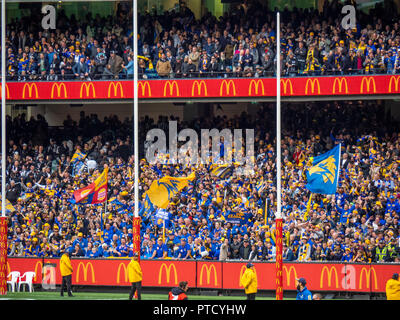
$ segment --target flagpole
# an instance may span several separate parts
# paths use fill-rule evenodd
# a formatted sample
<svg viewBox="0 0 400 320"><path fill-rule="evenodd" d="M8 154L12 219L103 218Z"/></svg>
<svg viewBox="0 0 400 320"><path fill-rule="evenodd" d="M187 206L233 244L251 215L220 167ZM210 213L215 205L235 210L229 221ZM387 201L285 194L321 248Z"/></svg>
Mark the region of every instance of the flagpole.
<svg viewBox="0 0 400 320"><path fill-rule="evenodd" d="M1 120L2 128L1 132L2 138L1 137L2 148L1 152L2 156L1 167L1 202L0 235L0 295L7 295L7 228L6 205L6 52L5 48L6 26L6 0L2 0L1 3L1 66L2 64L1 73Z"/></svg>
<svg viewBox="0 0 400 320"><path fill-rule="evenodd" d="M140 247L141 243L140 238L140 228L139 205L139 124L138 101L138 19L137 0L133 0L133 44L134 56L133 60L134 66L134 77L133 81L134 97L133 123L134 129L134 199L134 215L132 229L132 241L134 248L134 252L138 252L140 261Z"/></svg>
<svg viewBox="0 0 400 320"><path fill-rule="evenodd" d="M134 153L135 159L134 163L135 167L134 182L134 193L135 207L134 216L137 218L139 215L139 205L138 207L139 199L139 150L138 127L139 123L138 118L138 65L137 61L138 59L138 45L137 18L137 0L133 0L133 22L134 60L134 107Z"/></svg>
<svg viewBox="0 0 400 320"><path fill-rule="evenodd" d="M276 237L276 300L283 300L283 268L282 253L283 249L282 242L282 223L283 225L281 210L281 136L281 92L280 88L281 78L281 70L280 47L280 15L278 11L276 19L277 23L276 29L277 35L277 48L276 53L277 61L276 88L276 127L277 160L277 209L275 217Z"/></svg>

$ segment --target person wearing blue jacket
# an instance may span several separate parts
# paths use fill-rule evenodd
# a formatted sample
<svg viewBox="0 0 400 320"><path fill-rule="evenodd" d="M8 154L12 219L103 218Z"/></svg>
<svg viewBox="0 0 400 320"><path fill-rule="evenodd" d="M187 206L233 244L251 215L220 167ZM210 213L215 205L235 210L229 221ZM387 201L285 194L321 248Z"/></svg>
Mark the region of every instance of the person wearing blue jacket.
<svg viewBox="0 0 400 320"><path fill-rule="evenodd" d="M306 285L306 281L304 278L295 279L297 280L297 293L296 300L312 300L312 293L307 289Z"/></svg>

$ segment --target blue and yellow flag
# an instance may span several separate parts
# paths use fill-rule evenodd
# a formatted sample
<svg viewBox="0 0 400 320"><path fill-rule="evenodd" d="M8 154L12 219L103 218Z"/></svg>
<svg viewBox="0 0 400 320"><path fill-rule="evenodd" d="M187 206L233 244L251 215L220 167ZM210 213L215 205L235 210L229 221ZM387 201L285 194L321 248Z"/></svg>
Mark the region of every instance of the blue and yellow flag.
<svg viewBox="0 0 400 320"><path fill-rule="evenodd" d="M71 159L71 163L75 163L77 161L82 161L86 156L87 155L80 150L78 148L74 154Z"/></svg>
<svg viewBox="0 0 400 320"><path fill-rule="evenodd" d="M11 213L15 211L16 211L16 210L8 199L6 199L6 203L5 210L6 208L6 213ZM1 212L2 202L1 197L0 199L0 210Z"/></svg>
<svg viewBox="0 0 400 320"><path fill-rule="evenodd" d="M340 167L340 155L341 145L339 144L329 151L323 154L316 157L312 159L312 166L308 170L306 174L307 176L307 182L306 188L314 193L327 194L335 194L337 189Z"/></svg>
<svg viewBox="0 0 400 320"><path fill-rule="evenodd" d="M212 168L211 173L218 177L222 179L226 179L230 177L233 173L234 168L233 165L223 164L225 165L214 166L216 167Z"/></svg>
<svg viewBox="0 0 400 320"><path fill-rule="evenodd" d="M146 193L150 202L160 208L165 209L168 205L172 197L178 192L188 185L189 181L193 181L195 178L195 172L186 177L176 177L166 176L152 183L149 189Z"/></svg>

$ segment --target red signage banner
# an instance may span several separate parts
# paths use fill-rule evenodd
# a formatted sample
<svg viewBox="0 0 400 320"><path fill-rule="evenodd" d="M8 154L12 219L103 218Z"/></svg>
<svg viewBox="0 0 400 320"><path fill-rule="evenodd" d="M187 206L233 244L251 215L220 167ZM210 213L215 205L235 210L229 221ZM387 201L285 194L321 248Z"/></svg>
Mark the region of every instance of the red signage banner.
<svg viewBox="0 0 400 320"><path fill-rule="evenodd" d="M385 292L386 283L399 268L399 264L357 264L295 263L283 263L283 272L282 279L283 290L296 290L296 278L302 277L307 280L307 287L312 291L317 291L379 293ZM243 289L240 283L240 278L245 270L247 262L196 261L192 260L188 261L176 260L142 260L141 264L143 272L143 287L177 287L180 281L188 281L189 287L194 288L227 289ZM93 286L129 286L127 270L129 259L71 259L73 268L72 285ZM59 270L59 259L35 258L17 258L9 257L7 261L7 275L12 271L18 271L22 274L27 271L35 271L34 283L38 284L42 283L43 275L43 265L50 263L56 264L55 284L60 284L62 279ZM276 291L276 267L274 262L254 262L258 280L258 289Z"/></svg>
<svg viewBox="0 0 400 320"><path fill-rule="evenodd" d="M8 277L7 268L7 244L8 246L7 239L7 217L0 217L0 295L5 295L7 292L7 275Z"/></svg>
<svg viewBox="0 0 400 320"><path fill-rule="evenodd" d="M276 80L272 78L248 78L226 79L218 79L140 80L138 84L138 95L140 99L163 99L240 98L253 98L268 97L272 98L276 96ZM80 81L52 82L8 82L6 91L8 101L53 100L65 100L69 102L75 100L124 100L133 98L133 86L131 80L123 80L119 81L96 81L84 82ZM281 79L281 93L283 97L306 97L348 95L392 95L400 93L400 75L367 75L359 76L299 77Z"/></svg>

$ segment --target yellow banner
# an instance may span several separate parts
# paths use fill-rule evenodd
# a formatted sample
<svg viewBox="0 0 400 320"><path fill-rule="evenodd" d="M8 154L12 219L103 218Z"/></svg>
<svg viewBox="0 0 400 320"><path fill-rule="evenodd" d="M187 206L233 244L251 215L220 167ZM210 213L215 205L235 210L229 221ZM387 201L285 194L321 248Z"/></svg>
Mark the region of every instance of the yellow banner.
<svg viewBox="0 0 400 320"><path fill-rule="evenodd" d="M189 181L193 181L195 178L195 172L186 177L174 177L166 176L158 180L153 182L147 192L147 194L151 202L158 207L165 209L168 205L171 198L178 192L188 185Z"/></svg>

